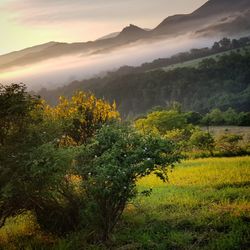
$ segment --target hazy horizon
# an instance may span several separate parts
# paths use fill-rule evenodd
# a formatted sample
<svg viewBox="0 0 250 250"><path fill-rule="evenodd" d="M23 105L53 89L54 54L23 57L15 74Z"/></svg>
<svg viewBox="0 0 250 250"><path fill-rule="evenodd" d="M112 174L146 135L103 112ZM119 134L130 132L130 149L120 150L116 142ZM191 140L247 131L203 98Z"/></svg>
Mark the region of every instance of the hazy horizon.
<svg viewBox="0 0 250 250"><path fill-rule="evenodd" d="M81 53L69 56L58 57L32 64L32 65L29 64L22 67L14 67L5 73L0 74L0 82L6 83L11 81L18 82L25 82L28 88L34 90L38 90L44 87L50 89L54 89L75 80L79 80L91 78L104 73L115 70L124 65L134 66L138 66L145 62L149 62L161 57L169 57L180 52L184 52L193 48L210 47L216 38L213 39L192 37L191 35L184 35L173 38L165 39L149 43L136 42L124 48L115 49L115 50L99 54L83 56Z"/></svg>
<svg viewBox="0 0 250 250"><path fill-rule="evenodd" d="M78 0L69 1L63 0L57 0L53 1L45 0L26 0L22 1L14 0L0 0L0 24L2 28L2 32L0 54L4 54L51 41L66 42L84 42L90 40L94 40L113 32L118 32L131 23L144 28L154 28L169 15L190 13L208 1L206 0L189 0L191 1L176 0L174 3L170 0L158 0L154 1L136 0L130 0L126 1L118 0L110 0L103 2L99 0L86 0L82 1Z"/></svg>

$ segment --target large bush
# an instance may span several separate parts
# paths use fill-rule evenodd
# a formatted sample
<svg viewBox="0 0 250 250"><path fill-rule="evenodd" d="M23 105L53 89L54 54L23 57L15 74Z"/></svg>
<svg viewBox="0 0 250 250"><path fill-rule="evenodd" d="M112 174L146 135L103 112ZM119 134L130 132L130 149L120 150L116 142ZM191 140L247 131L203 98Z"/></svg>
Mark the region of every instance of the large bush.
<svg viewBox="0 0 250 250"><path fill-rule="evenodd" d="M135 122L135 126L141 131L145 133L151 132L153 131L156 133L164 135L166 132L175 129L182 129L186 127L187 125L187 120L185 114L177 110L163 110L161 111L156 111L148 114L147 117L139 119Z"/></svg>
<svg viewBox="0 0 250 250"><path fill-rule="evenodd" d="M202 131L203 130L196 130L192 135L190 138L190 142L191 146L196 148L197 149L202 150L209 151L211 155L213 155L213 151L215 147L215 142L213 137L210 133Z"/></svg>
<svg viewBox="0 0 250 250"><path fill-rule="evenodd" d="M118 124L103 126L93 138L90 143L82 147L76 161L76 174L81 177L82 182L81 187L84 191L85 208L83 209L84 221L98 233L98 237L103 240L107 239L109 234L118 221L128 201L135 197L137 193L136 187L136 183L138 179L148 175L154 173L164 181L167 180L167 169L179 160L179 156L173 143L160 137L143 136L130 127Z"/></svg>
<svg viewBox="0 0 250 250"><path fill-rule="evenodd" d="M117 119L119 115L114 106L110 105L103 100L97 99L90 94L78 93L70 100L62 98L58 106L54 107L50 107L38 97L30 95L23 84L15 84L7 86L0 86L0 126L1 124L0 136L0 225L4 224L6 218L23 212L25 210L31 210L35 212L39 222L46 230L55 232L62 233L75 229L79 223L78 216L79 203L78 195L75 191L74 183L71 180L71 169L74 155L77 150L76 146L86 142L89 137L106 122L110 120Z"/></svg>

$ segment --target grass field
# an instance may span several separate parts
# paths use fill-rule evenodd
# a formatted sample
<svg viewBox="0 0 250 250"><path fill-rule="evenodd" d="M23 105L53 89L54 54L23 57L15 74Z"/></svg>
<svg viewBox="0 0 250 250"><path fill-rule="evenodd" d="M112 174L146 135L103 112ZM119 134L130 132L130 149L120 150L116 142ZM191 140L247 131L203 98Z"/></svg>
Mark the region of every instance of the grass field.
<svg viewBox="0 0 250 250"><path fill-rule="evenodd" d="M166 67L162 67L161 69L165 71L168 71L176 68L185 67L197 67L202 60L207 59L214 58L212 59L218 60L221 56L230 54L232 52L236 52L239 50L237 49L233 49L228 51L222 52L212 55L196 59L187 61L186 62L174 64ZM245 54L245 51L250 49L250 46L246 46L246 47L239 49L241 54Z"/></svg>
<svg viewBox="0 0 250 250"><path fill-rule="evenodd" d="M137 249L215 249L223 250L238 249L249 249L250 233L250 157L237 157L233 158L215 158L191 160L179 164L169 175L169 183L163 183L153 175L139 181L137 188L141 191L152 187L153 191L150 197L142 196L129 204L124 213L122 221L117 227L108 246L98 245L92 246L81 245L78 238L70 237L66 240L60 240L50 247L54 249L118 249L122 250ZM43 240L43 236L35 224L31 215L27 214L17 220L10 220L6 226L0 230L0 249L2 244L3 249L42 249L38 247L22 247L28 242L35 242Z"/></svg>
<svg viewBox="0 0 250 250"><path fill-rule="evenodd" d="M187 161L177 166L173 172L169 174L169 183L163 183L153 176L148 177L138 183L141 190L151 187L153 188L152 196L139 199L125 214L127 223L126 228L119 233L120 237L128 244L139 244L143 249L247 249L250 238L250 174L250 157L243 157L241 158L233 158L207 159Z"/></svg>

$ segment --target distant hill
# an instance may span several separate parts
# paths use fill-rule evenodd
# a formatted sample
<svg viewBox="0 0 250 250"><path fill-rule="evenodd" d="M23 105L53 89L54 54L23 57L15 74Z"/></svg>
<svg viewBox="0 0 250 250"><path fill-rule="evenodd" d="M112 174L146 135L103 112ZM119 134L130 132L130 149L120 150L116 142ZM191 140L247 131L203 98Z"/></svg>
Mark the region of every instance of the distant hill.
<svg viewBox="0 0 250 250"><path fill-rule="evenodd" d="M250 0L210 0L201 7L196 10L190 14L182 15L177 15L171 16L167 18L156 27L153 31L153 33L158 34L169 34L169 35L173 33L177 34L181 34L186 31L184 30L196 32L202 30L205 32L207 29L211 30L211 26L218 26L216 32L220 32L229 34L235 33L235 29L225 31L220 25L221 23L232 25L240 17L247 21L246 22L250 23L250 19L248 15L248 11L250 8ZM249 30L249 27L243 27L237 24L238 30L237 32L244 32L245 29Z"/></svg>
<svg viewBox="0 0 250 250"><path fill-rule="evenodd" d="M195 48L185 52L181 52L172 56L168 58L159 58L151 62L146 62L141 65L136 67L125 65L114 71L108 72L108 75L119 76L129 74L146 72L149 71L162 69L167 71L175 68L182 67L193 67L197 66L202 60L207 59L213 58L217 60L220 56L230 54L228 53L235 52L244 54L250 47L250 36L246 37L242 37L238 39L232 39L224 38L217 42L214 42L214 45L210 48L207 47L196 49Z"/></svg>
<svg viewBox="0 0 250 250"><path fill-rule="evenodd" d="M101 40L103 40L116 37L121 33L119 32L115 32L111 33L102 37L101 37L97 39L96 40L96 41Z"/></svg>
<svg viewBox="0 0 250 250"><path fill-rule="evenodd" d="M125 66L114 72L110 72L107 76L102 78L98 77L87 80L75 81L63 87L53 90L42 89L39 94L53 105L60 95L71 96L75 91L79 90L90 91L99 97L103 97L111 102L116 101L118 109L124 117L135 117L145 113L155 106L166 106L176 101L182 104L185 110L191 110L205 113L214 108L218 108L225 110L230 107L238 111L250 111L250 73L249 69L250 61L250 52L249 45L233 49L229 49L223 52L214 53L215 50L221 51L221 48L216 46L217 41L211 49L194 49L190 52L184 52L170 58L160 59L153 62L145 64L139 67L133 67ZM197 55L204 59L199 59L194 63L191 61L195 67L174 67L164 71L160 67L183 60ZM230 41L224 39L219 42L225 46L240 46L240 44L249 44L250 38L240 38L242 39ZM178 64L180 66L188 66L188 59L185 65ZM214 55L203 57L209 53ZM155 70L149 70L150 68Z"/></svg>
<svg viewBox="0 0 250 250"><path fill-rule="evenodd" d="M35 46L30 48L0 56L0 70L7 71L12 67L20 67L52 58L55 58L67 55L82 54L83 58L88 55L101 53L134 43L134 42L143 40L150 43L152 40L158 40L185 34L193 34L193 36L211 36L216 34L231 35L243 34L249 32L250 32L250 0L210 0L198 9L189 14L181 15L176 15L168 17L155 28L151 30L143 29L134 25L127 26L121 32L113 33L95 41L72 43L63 43L51 42L46 44Z"/></svg>

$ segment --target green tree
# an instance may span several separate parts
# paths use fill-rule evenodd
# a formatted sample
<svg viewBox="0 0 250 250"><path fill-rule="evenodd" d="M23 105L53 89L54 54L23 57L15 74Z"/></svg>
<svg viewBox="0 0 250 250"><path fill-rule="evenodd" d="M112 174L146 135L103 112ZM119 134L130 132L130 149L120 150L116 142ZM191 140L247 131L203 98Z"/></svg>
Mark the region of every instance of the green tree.
<svg viewBox="0 0 250 250"><path fill-rule="evenodd" d="M250 112L241 112L239 115L238 121L238 125L243 126L250 126Z"/></svg>
<svg viewBox="0 0 250 250"><path fill-rule="evenodd" d="M24 84L13 84L9 85L0 85L0 143L0 147L8 144L16 145L14 142L19 143L24 139L23 135L27 129L26 125L29 121L34 122L31 116L31 111L35 109L37 104L39 103L39 98L34 96L34 97L30 95L26 92L26 88Z"/></svg>
<svg viewBox="0 0 250 250"><path fill-rule="evenodd" d="M72 164L75 153L78 149L78 144L86 143L86 138L91 137L96 130L102 126L102 124L117 117L118 113L115 108L104 101L96 98L91 95L85 95L82 93L73 96L71 102L62 97L59 105L55 107L51 107L37 97L32 96L28 94L24 85L18 84L7 86L1 86L0 99L0 118L1 130L0 157L0 225L4 224L6 218L26 210L32 210L36 215L38 221L41 227L50 232L65 233L73 230L78 227L80 221L79 216L80 200L75 190L72 172ZM80 126L72 126L76 120L79 121Z"/></svg>
<svg viewBox="0 0 250 250"><path fill-rule="evenodd" d="M225 121L224 122L223 112L219 109L213 109L212 111L204 116L202 120L202 123L208 126L211 125L223 125Z"/></svg>
<svg viewBox="0 0 250 250"><path fill-rule="evenodd" d="M130 127L114 124L112 125L104 125L92 139L90 143L83 147L76 160L76 174L81 177L82 181L81 187L84 191L85 206L83 210L84 220L86 224L98 233L100 239L105 241L118 221L128 201L137 196L136 184L137 180L153 173L166 182L167 178L167 169L180 159L175 146L168 140L148 135L144 136L140 134Z"/></svg>
<svg viewBox="0 0 250 250"><path fill-rule="evenodd" d="M237 125L238 123L239 117L235 110L231 108L228 109L228 110L223 113L223 118L225 122L226 125Z"/></svg>
<svg viewBox="0 0 250 250"><path fill-rule="evenodd" d="M215 52L216 52L220 51L220 47L221 49L220 44L219 42L215 42L212 47L212 51Z"/></svg>
<svg viewBox="0 0 250 250"><path fill-rule="evenodd" d="M219 41L219 45L220 44L222 49L226 50L231 48L231 40L228 38L223 38L223 39Z"/></svg>
<svg viewBox="0 0 250 250"><path fill-rule="evenodd" d="M29 152L29 150L36 142L32 140L29 128L31 126L36 126L40 120L34 119L31 112L35 109L39 102L39 98L33 97L26 92L26 88L24 84L13 84L5 86L0 85L0 225L3 224L7 216L11 215L15 209L14 208L18 203L18 201L12 200L13 205L9 206L4 201L8 195L14 195L16 188L18 187L23 175L24 166L23 162Z"/></svg>
<svg viewBox="0 0 250 250"><path fill-rule="evenodd" d="M208 150L209 151L211 155L213 155L213 151L215 147L215 142L213 137L210 133L199 130L197 131L195 131L190 138L190 141L191 145L198 149L204 150Z"/></svg>
<svg viewBox="0 0 250 250"><path fill-rule="evenodd" d="M201 122L202 118L203 118L201 114L197 112L189 111L191 112L188 112L185 114L187 121L188 124L199 125Z"/></svg>
<svg viewBox="0 0 250 250"><path fill-rule="evenodd" d="M179 111L173 110L168 111L164 110L165 111L158 111L148 114L146 118L140 119L139 119L135 122L135 126L140 130L144 132L155 131L153 132L158 132L163 135L168 131L172 130L173 129L181 129L186 127L187 125L187 120L184 113L180 113Z"/></svg>

